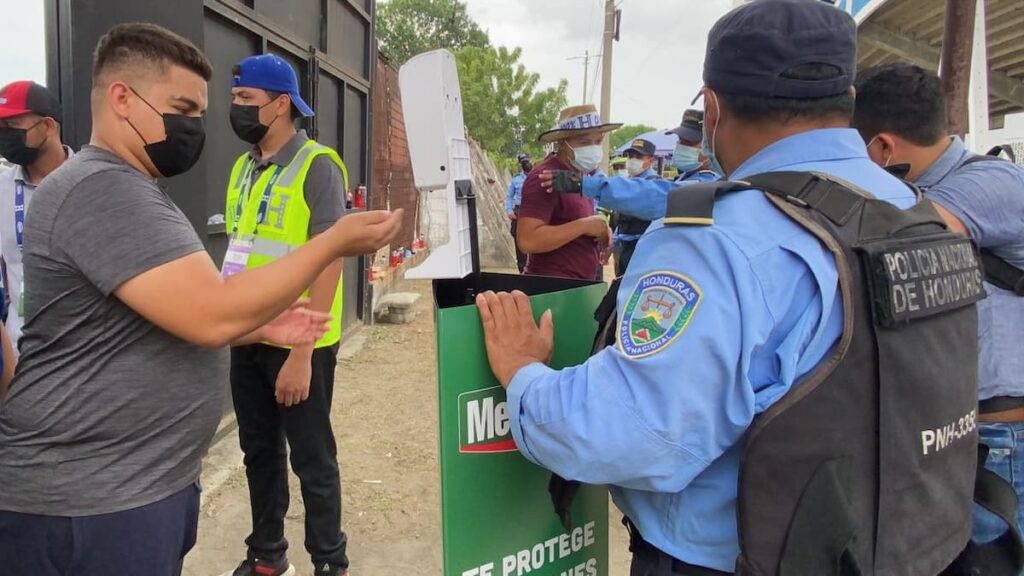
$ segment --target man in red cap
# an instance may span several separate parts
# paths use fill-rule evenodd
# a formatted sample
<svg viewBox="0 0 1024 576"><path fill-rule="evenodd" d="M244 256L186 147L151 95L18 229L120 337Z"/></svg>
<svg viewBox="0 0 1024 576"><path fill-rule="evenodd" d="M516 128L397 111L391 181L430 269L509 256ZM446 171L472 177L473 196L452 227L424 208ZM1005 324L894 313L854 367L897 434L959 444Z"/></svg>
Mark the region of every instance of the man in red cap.
<svg viewBox="0 0 1024 576"><path fill-rule="evenodd" d="M59 100L48 88L30 81L15 81L0 89L0 155L16 166L0 175L0 252L3 258L3 282L9 301L6 328L16 349L24 319L24 290L22 254L25 213L36 188L44 178L64 163L72 154L71 148L63 145L61 138L62 111Z"/></svg>

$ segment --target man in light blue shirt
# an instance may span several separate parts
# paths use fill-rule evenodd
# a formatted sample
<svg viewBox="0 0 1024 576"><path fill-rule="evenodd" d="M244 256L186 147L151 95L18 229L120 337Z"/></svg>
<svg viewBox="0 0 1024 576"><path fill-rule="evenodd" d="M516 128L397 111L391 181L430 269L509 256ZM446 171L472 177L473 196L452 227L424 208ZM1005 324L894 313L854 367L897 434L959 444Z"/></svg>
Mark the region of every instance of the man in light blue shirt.
<svg viewBox="0 0 1024 576"><path fill-rule="evenodd" d="M855 122L872 158L882 166L903 166L908 179L924 190L925 196L934 202L952 229L968 236L982 249L1018 269L1024 269L1024 168L1007 161L971 161L978 156L967 150L959 137L948 135L944 100L937 75L910 64L896 64L869 70L858 82ZM979 419L986 423L979 427L980 438L990 449L986 466L1012 483L1024 503L1024 478L1019 467L1024 458L1024 349L1020 337L1024 320L1024 295L988 282L984 285L989 297L978 303L980 357L979 362ZM979 542L992 541L1007 529L1003 522L979 508L975 515L975 539ZM1018 520L1024 524L1024 508L1018 511Z"/></svg>
<svg viewBox="0 0 1024 576"><path fill-rule="evenodd" d="M745 437L752 422L822 362L843 331L844 312L835 257L817 238L777 209L759 190L733 192L714 204L714 226L667 226L656 220L641 239L616 297L621 315L651 279L672 278L685 286L687 315L676 317L673 337L641 349L622 342L604 349L579 366L554 371L544 364L551 350L550 316L543 318L539 330L519 317L508 317L508 295L483 294L478 298L493 371L507 391L509 419L516 444L525 457L565 478L609 486L614 500L635 528L634 552L633 574L726 574L734 571L740 550L737 529L737 483ZM792 0L765 0L741 6L721 19L710 32L704 72L707 152L734 182L764 172L819 171L851 183L903 209L917 201L911 189L870 161L858 133L848 127L853 112L856 31L852 17L821 2ZM655 219L665 214L664 196L633 210L639 216ZM615 186L601 182L601 205L612 206ZM749 66L723 66L719 59L734 56ZM646 181L670 189L678 184ZM585 179L582 192L593 194Z"/></svg>
<svg viewBox="0 0 1024 576"><path fill-rule="evenodd" d="M514 243L516 252L517 266L520 273L524 270L528 256L520 250L517 235L518 216L522 198L522 188L528 174L532 171L533 167L528 155L520 154L517 159L522 170L512 177L506 193L505 206L505 211L511 223L510 230Z"/></svg>
<svg viewBox="0 0 1024 576"><path fill-rule="evenodd" d="M612 253L615 258L615 273L616 277L622 276L628 265L638 241L652 222L648 219L638 218L630 214L629 210L615 212L613 218L615 231L613 237ZM624 153L626 160L626 168L630 179L637 181L648 181L661 179L653 167L656 150L655 144L648 140L637 137ZM600 178L605 181L610 180L603 175L596 175L591 178ZM595 200L600 204L600 199Z"/></svg>

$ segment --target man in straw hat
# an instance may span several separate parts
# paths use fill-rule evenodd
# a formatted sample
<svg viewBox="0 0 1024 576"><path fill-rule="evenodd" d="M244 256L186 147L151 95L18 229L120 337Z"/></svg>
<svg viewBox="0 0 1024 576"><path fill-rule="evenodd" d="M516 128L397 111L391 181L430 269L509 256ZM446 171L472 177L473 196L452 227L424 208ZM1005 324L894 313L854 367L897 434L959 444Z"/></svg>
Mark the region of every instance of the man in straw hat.
<svg viewBox="0 0 1024 576"><path fill-rule="evenodd" d="M567 171L582 175L595 172L603 157L602 141L604 134L618 128L621 124L603 123L595 107L589 104L564 108L555 127L539 136L539 141L554 144L554 151L538 164L523 184L517 234L520 249L529 256L524 274L593 280L599 267L601 251L610 245L611 231L603 218L597 215L594 200L575 194L550 194L541 188L538 174L546 170Z"/></svg>

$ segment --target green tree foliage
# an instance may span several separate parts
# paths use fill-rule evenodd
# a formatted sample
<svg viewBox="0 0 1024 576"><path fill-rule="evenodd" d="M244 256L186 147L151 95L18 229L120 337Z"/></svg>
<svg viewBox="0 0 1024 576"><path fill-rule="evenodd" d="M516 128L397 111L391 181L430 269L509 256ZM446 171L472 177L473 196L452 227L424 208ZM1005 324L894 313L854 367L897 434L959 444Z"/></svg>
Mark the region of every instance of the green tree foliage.
<svg viewBox="0 0 1024 576"><path fill-rule="evenodd" d="M465 3L459 0L389 0L379 3L376 16L377 22L377 36L381 43L382 49L395 65L399 66L413 56L422 52L442 48L454 51L470 46L482 48L490 46L488 35L468 15Z"/></svg>
<svg viewBox="0 0 1024 576"><path fill-rule="evenodd" d="M627 142L642 134L656 130L656 127L645 125L625 125L611 133L609 141L611 150L615 150Z"/></svg>
<svg viewBox="0 0 1024 576"><path fill-rule="evenodd" d="M556 122L559 111L566 103L566 81L562 81L556 88L538 89L539 76L526 70L520 62L521 49L466 47L455 53L463 96L463 111L467 132L491 154L496 163L513 171L518 171L515 159L520 150L517 135L522 138L523 150L536 161L543 155L543 146L535 140L539 134L551 128Z"/></svg>

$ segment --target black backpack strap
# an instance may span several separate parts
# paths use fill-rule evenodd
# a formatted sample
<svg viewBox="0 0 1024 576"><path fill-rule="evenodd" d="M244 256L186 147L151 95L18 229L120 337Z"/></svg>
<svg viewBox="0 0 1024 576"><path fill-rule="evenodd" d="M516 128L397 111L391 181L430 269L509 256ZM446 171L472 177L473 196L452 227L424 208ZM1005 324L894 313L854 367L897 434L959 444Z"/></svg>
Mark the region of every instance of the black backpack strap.
<svg viewBox="0 0 1024 576"><path fill-rule="evenodd" d="M985 468L989 448L979 442L978 451L978 465L974 493L975 502L1001 519L1008 526L1008 530L996 540L982 544L977 544L971 541L957 559L939 576L1017 576L1024 568L1024 546L1017 518L1019 502L1014 488L999 475Z"/></svg>
<svg viewBox="0 0 1024 576"><path fill-rule="evenodd" d="M1024 297L1024 271L1011 264L1004 259L996 255L987 249L981 249L981 259L984 270L986 281L1002 289L1007 290L1020 297Z"/></svg>
<svg viewBox="0 0 1024 576"><path fill-rule="evenodd" d="M747 179L752 187L760 189L769 194L782 198L795 205L812 209L821 214L840 227L845 225L868 197L853 191L849 186L813 172L772 172L753 176Z"/></svg>
<svg viewBox="0 0 1024 576"><path fill-rule="evenodd" d="M749 183L738 181L719 181L715 182L701 182L682 186L671 191L668 196L664 221L665 226L708 226L713 224L713 215L714 203L719 196L730 192L753 188Z"/></svg>
<svg viewBox="0 0 1024 576"><path fill-rule="evenodd" d="M1024 297L1024 271L1008 262L987 249L981 249L981 258L984 269L986 281L1002 289L1012 292L1018 296ZM998 156L1000 152L1007 151L1008 146L996 146L986 155L976 155L969 158L963 163L961 167L980 162L993 161L1005 162L1007 160ZM1012 148L1007 152L1012 156Z"/></svg>

